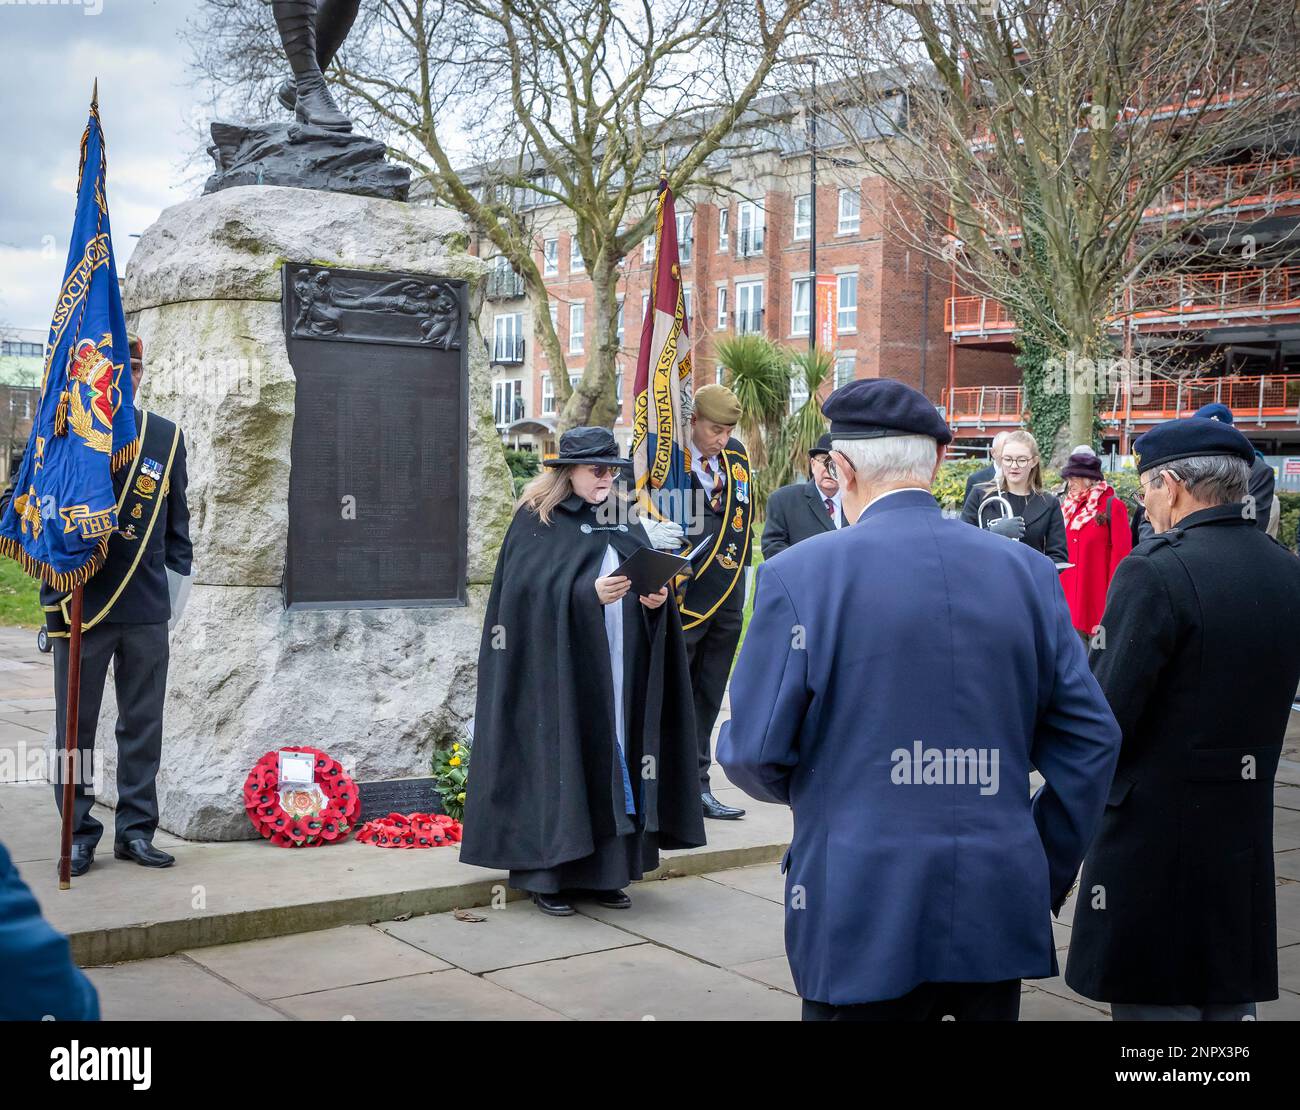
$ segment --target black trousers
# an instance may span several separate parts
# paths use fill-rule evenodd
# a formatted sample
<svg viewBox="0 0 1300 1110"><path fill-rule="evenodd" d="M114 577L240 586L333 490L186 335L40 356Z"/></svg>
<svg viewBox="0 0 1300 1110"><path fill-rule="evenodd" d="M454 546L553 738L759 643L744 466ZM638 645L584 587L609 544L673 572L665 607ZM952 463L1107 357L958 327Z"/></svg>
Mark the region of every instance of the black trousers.
<svg viewBox="0 0 1300 1110"><path fill-rule="evenodd" d="M115 841L121 843L140 838L151 839L159 822L155 783L161 755L164 699L169 652L167 623L143 624L102 623L82 633L78 735L79 765L89 770L109 661L113 662L118 714L116 729L118 801L115 812ZM104 828L90 813L94 800L83 773L74 787L73 843L96 846ZM56 740L59 751L65 750L69 639L54 638ZM54 783L56 804L62 814L62 785Z"/></svg>
<svg viewBox="0 0 1300 1110"><path fill-rule="evenodd" d="M902 997L866 1003L840 1006L804 999L802 1006L803 1021L913 1022L940 1021L949 1018L959 1021L1018 1021L1019 1016L1021 980L1017 979L988 983L923 983Z"/></svg>
<svg viewBox="0 0 1300 1110"><path fill-rule="evenodd" d="M725 693L743 622L743 607L730 599L708 619L685 633L693 695L699 757L701 792L710 791L711 737Z"/></svg>

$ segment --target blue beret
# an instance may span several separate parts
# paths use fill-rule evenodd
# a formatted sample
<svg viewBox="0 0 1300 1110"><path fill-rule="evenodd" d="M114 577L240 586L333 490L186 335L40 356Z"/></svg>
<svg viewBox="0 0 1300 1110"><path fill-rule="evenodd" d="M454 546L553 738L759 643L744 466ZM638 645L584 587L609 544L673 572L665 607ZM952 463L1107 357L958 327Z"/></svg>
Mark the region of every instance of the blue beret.
<svg viewBox="0 0 1300 1110"><path fill-rule="evenodd" d="M932 402L921 393L901 382L891 379L880 378L856 380L833 391L822 405L822 412L830 422L831 439L860 439L907 435L922 435L932 437L941 445L951 443L952 433Z"/></svg>
<svg viewBox="0 0 1300 1110"><path fill-rule="evenodd" d="M1234 417L1230 408L1224 404L1216 402L1202 406L1193 416L1221 421L1230 425L1234 424Z"/></svg>
<svg viewBox="0 0 1300 1110"><path fill-rule="evenodd" d="M1134 440L1133 449L1138 458L1138 469L1142 473L1180 459L1203 456L1228 455L1237 457L1249 465L1253 464L1255 455L1249 440L1231 425L1215 419L1195 416L1164 422Z"/></svg>

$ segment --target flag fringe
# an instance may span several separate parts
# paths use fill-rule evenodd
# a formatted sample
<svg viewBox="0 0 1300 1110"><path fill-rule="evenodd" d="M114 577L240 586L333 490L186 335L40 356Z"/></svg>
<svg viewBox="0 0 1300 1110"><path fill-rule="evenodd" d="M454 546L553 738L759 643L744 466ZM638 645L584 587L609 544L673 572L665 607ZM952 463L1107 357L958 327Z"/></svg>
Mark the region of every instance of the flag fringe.
<svg viewBox="0 0 1300 1110"><path fill-rule="evenodd" d="M63 390L58 401L54 418L53 435L58 436L66 436L67 432L70 401L70 395L67 390Z"/></svg>
<svg viewBox="0 0 1300 1110"><path fill-rule="evenodd" d="M111 462L111 469L114 474L135 459L140 449L140 438L138 437L112 455Z"/></svg>
<svg viewBox="0 0 1300 1110"><path fill-rule="evenodd" d="M62 573L54 571L47 563L32 556L14 539L0 536L0 554L14 559L30 577L37 578L59 592L67 592L83 584L101 569L107 555L109 536L104 536L99 540L88 561L75 571Z"/></svg>

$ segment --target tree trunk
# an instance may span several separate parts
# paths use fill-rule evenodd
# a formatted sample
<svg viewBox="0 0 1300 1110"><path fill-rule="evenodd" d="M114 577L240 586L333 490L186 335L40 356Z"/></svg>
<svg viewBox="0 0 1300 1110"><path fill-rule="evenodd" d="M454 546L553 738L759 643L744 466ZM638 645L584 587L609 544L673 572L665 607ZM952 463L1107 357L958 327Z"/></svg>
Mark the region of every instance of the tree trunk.
<svg viewBox="0 0 1300 1110"><path fill-rule="evenodd" d="M616 264L602 261L592 271L594 310L586 341L587 359L583 375L561 413L559 425L561 431L584 425L613 426L619 413L615 388L615 366L620 347L617 332L617 287L620 274Z"/></svg>

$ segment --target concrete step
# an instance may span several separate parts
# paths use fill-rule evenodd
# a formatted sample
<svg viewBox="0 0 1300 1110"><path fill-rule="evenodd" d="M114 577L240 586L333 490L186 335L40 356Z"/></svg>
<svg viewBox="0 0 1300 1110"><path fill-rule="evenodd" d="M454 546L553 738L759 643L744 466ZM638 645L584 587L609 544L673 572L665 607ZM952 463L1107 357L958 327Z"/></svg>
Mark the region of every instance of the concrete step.
<svg viewBox="0 0 1300 1110"><path fill-rule="evenodd" d="M506 873L460 864L456 847L416 850L383 849L350 841L318 848L282 849L263 841L194 843L160 832L154 842L177 857L175 866L157 871L112 858L112 812L96 806L95 815L106 826L94 866L65 892L57 889L58 822L50 787L44 783L0 786L0 835L50 922L70 937L74 959L83 966L156 958L192 949L483 906L505 891ZM663 867L643 881L672 876L700 874L780 860L793 832L788 808L753 802L719 778L715 792L722 801L748 809L742 821L706 821L709 844L699 849L662 853Z"/></svg>

